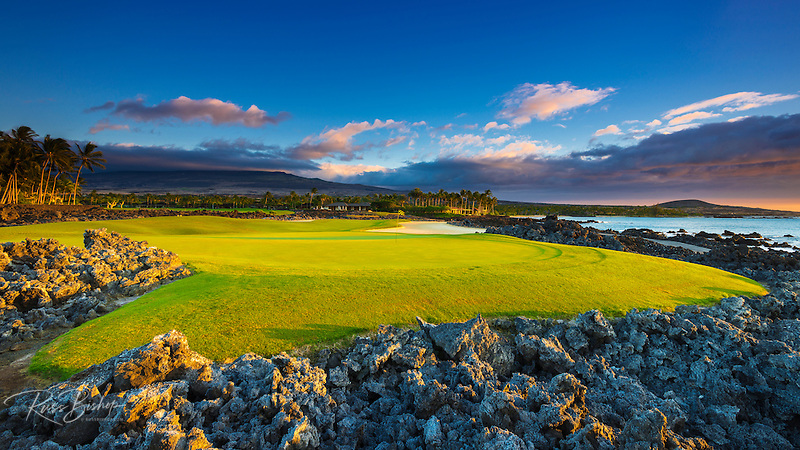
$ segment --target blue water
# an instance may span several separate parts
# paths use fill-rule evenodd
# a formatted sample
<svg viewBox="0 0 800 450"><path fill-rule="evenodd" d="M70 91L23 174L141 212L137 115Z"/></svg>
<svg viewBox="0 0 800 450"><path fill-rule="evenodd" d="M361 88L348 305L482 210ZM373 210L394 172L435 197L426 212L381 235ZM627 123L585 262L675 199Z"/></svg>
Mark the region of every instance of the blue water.
<svg viewBox="0 0 800 450"><path fill-rule="evenodd" d="M682 228L690 233L696 233L701 231L720 234L727 230L739 234L745 234L756 232L775 242L784 242L796 247L800 247L800 218L710 218L702 217L668 218L626 217L600 216L596 217L574 217L560 216L560 218L579 221L585 221L594 220L601 223L589 223L583 225L601 229L611 229L615 231L621 231L631 228L645 228L664 233L675 232ZM788 234L794 237L783 237Z"/></svg>

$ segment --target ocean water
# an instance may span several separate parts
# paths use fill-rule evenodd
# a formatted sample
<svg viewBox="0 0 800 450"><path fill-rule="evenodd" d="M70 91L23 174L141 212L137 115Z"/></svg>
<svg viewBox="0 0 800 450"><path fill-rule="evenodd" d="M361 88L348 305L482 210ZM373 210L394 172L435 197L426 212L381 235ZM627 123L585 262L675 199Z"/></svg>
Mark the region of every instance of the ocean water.
<svg viewBox="0 0 800 450"><path fill-rule="evenodd" d="M715 218L697 217L673 218L621 217L613 216L579 217L558 216L563 219L580 221L581 222L592 220L600 223L589 223L583 225L601 229L610 229L616 231L621 231L632 228L644 228L659 232L670 234L682 229L690 233L696 233L701 231L720 234L727 230L739 234L746 234L755 232L775 242L787 243L795 247L800 247L800 218ZM794 237L785 237L789 235Z"/></svg>

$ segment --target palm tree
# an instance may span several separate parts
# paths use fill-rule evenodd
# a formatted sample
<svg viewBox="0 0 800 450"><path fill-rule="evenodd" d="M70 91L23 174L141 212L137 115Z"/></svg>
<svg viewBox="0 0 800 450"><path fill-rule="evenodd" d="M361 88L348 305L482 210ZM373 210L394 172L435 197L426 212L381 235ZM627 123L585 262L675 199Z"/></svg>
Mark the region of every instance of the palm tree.
<svg viewBox="0 0 800 450"><path fill-rule="evenodd" d="M309 208L311 208L311 204L313 200L313 196L318 193L318 189L315 187L310 190Z"/></svg>
<svg viewBox="0 0 800 450"><path fill-rule="evenodd" d="M76 204L76 197L79 177L82 169L86 168L93 172L95 167L105 169L104 163L106 162L101 151L96 150L97 146L91 142L88 142L83 149L76 143L76 147L78 148L78 170L73 195L73 204Z"/></svg>
<svg viewBox="0 0 800 450"><path fill-rule="evenodd" d="M3 172L8 174L7 183L0 203L18 203L19 199L18 172L28 168L35 163L34 153L37 146L37 142L34 138L39 136L29 127L25 126L21 126L16 129L12 129L11 134L1 133L0 144L2 147L2 164L4 168Z"/></svg>
<svg viewBox="0 0 800 450"><path fill-rule="evenodd" d="M73 169L78 159L77 155L73 152L69 146L64 147L66 148L59 148L55 156L51 167L55 169L56 173L54 180L49 202L50 204L54 203L56 199L55 196L57 184L63 173L70 173Z"/></svg>
<svg viewBox="0 0 800 450"><path fill-rule="evenodd" d="M48 188L50 181L50 177L52 170L57 165L57 160L61 159L65 160L69 158L66 156L70 151L69 144L64 138L51 138L50 135L46 135L42 142L40 150L43 162L41 170L40 183L38 191L37 200L37 204L43 204ZM46 181L44 177L46 171L48 175Z"/></svg>

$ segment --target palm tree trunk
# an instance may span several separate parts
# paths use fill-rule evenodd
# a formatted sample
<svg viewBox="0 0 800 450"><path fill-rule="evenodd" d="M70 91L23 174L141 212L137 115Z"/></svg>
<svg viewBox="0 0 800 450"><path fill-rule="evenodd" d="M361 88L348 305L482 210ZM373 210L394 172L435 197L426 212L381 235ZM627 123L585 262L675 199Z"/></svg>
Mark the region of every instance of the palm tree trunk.
<svg viewBox="0 0 800 450"><path fill-rule="evenodd" d="M76 196L79 178L83 166L80 166L76 176L75 185L74 189L73 194L72 204L75 205L76 203Z"/></svg>
<svg viewBox="0 0 800 450"><path fill-rule="evenodd" d="M49 204L52 204L54 200L56 186L57 186L58 177L60 176L61 172L59 171L54 179L53 184L53 186L51 196L49 202Z"/></svg>

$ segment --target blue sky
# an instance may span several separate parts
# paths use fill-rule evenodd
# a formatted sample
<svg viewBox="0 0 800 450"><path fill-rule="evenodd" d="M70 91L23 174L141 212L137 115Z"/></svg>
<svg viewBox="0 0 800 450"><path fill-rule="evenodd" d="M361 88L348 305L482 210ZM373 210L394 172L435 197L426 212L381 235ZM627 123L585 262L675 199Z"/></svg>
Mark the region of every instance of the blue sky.
<svg viewBox="0 0 800 450"><path fill-rule="evenodd" d="M6 55L0 70L0 130L29 125L37 132L100 145L108 160L108 170L192 168L282 170L306 176L400 188L493 190L500 198L526 201L645 204L681 198L800 209L800 56L800 7L795 1L615 2L542 3L538 2L236 2L82 2L76 3L30 1L4 6Z"/></svg>

